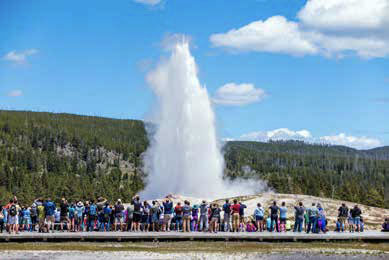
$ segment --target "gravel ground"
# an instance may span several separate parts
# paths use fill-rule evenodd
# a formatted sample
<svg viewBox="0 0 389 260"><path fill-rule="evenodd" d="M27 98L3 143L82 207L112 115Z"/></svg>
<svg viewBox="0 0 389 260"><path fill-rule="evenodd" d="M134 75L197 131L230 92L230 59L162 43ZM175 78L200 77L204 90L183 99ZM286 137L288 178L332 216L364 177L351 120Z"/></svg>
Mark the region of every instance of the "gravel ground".
<svg viewBox="0 0 389 260"><path fill-rule="evenodd" d="M267 260L290 259L290 260L307 258L312 259L319 260L323 259L327 260L338 259L389 259L389 254L383 254L372 250L368 251L360 250L349 250L345 251L339 250L327 250L329 251L307 252L277 253L273 254L253 253L242 253L230 254L197 252L199 253L165 253L167 254L144 252L95 252L73 251L3 251L1 255L1 259L16 259L21 260L28 259L57 260L70 259L74 260L97 259L113 259L117 260L126 259L138 259L142 260L149 259L208 259L216 260L241 259L263 259Z"/></svg>

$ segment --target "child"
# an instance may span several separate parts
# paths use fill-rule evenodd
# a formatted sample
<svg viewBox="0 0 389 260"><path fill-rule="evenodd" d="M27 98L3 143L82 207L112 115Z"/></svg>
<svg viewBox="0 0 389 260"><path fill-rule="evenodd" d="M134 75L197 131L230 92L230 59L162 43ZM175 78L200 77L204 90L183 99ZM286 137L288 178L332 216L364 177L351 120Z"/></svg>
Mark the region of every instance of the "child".
<svg viewBox="0 0 389 260"><path fill-rule="evenodd" d="M24 207L22 211L22 218L23 216L22 225L22 230L25 231L23 230L31 231L30 228L31 224L30 209L26 207Z"/></svg>

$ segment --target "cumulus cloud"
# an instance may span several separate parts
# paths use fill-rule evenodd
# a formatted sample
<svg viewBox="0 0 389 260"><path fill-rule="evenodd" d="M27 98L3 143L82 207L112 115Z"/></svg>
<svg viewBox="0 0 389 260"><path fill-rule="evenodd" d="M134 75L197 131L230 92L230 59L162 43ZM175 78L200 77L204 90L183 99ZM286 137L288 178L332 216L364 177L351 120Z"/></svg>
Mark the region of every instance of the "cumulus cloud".
<svg viewBox="0 0 389 260"><path fill-rule="evenodd" d="M312 137L311 133L307 130L303 129L298 131L294 131L287 128L281 128L277 129L268 131L263 131L251 132L243 135L239 138L240 140L251 141L257 141L266 142L272 140L296 140L309 141Z"/></svg>
<svg viewBox="0 0 389 260"><path fill-rule="evenodd" d="M148 5L154 6L160 3L163 0L134 0L134 2L143 4Z"/></svg>
<svg viewBox="0 0 389 260"><path fill-rule="evenodd" d="M226 48L237 51L251 51L281 53L297 56L321 54L319 55L342 57L349 52L355 53L359 56L365 58L384 57L389 56L389 0L309 0L298 14L299 21L288 21L284 16L274 16L264 20L255 21L238 29L233 29L225 33L218 33L210 36L210 40L214 46Z"/></svg>
<svg viewBox="0 0 389 260"><path fill-rule="evenodd" d="M27 62L27 58L37 53L38 51L35 49L29 49L27 50L21 51L19 52L15 51L11 51L4 56L3 58L8 61L18 64L23 64Z"/></svg>
<svg viewBox="0 0 389 260"><path fill-rule="evenodd" d="M20 90L14 90L10 91L7 95L7 96L12 97L18 97L23 95L23 92Z"/></svg>
<svg viewBox="0 0 389 260"><path fill-rule="evenodd" d="M241 84L231 83L227 83L218 89L212 101L217 104L238 106L245 105L257 102L259 102L264 98L266 94L264 90L260 88L255 88L254 84L246 83Z"/></svg>
<svg viewBox="0 0 389 260"><path fill-rule="evenodd" d="M342 31L343 30L372 30L384 28L389 25L389 0L309 0L303 8L299 11L298 16L301 21L307 26L324 30Z"/></svg>
<svg viewBox="0 0 389 260"><path fill-rule="evenodd" d="M356 148L361 149L367 149L380 146L382 145L379 139L362 136L363 137L357 137L349 135L347 135L344 133L340 133L340 134L332 136L324 136L319 138L322 142L334 145L342 145Z"/></svg>
<svg viewBox="0 0 389 260"><path fill-rule="evenodd" d="M329 136L316 137L312 135L310 131L304 129L296 131L285 128L280 128L274 130L253 132L241 135L237 140L248 141L252 141L267 142L271 140L277 141L282 140L297 140L306 142L311 143L318 143L334 145L342 145L359 149L367 149L377 147L383 145L379 139L363 136L358 137L341 133L337 135ZM229 141L233 139L223 139L226 141Z"/></svg>
<svg viewBox="0 0 389 260"><path fill-rule="evenodd" d="M275 16L263 21L256 21L249 24L238 29L233 29L225 33L211 35L210 41L216 46L220 46L232 48L236 50L247 51L260 51L278 53L284 53L296 55L314 54L318 52L317 47L307 39L299 28L299 24L294 22L287 21L286 17L280 16Z"/></svg>

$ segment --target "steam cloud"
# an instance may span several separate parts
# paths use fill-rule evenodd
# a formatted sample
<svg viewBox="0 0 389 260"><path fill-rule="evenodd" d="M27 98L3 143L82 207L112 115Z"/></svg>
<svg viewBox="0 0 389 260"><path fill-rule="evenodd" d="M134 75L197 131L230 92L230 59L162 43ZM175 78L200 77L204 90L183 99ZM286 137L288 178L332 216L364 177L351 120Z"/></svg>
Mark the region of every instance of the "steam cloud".
<svg viewBox="0 0 389 260"><path fill-rule="evenodd" d="M156 108L154 112L152 122L155 127L149 132L151 143L144 156L144 164L145 170L148 174L148 180L145 191L141 195L147 198L160 198L171 193L204 198L215 198L225 196L241 195L257 191L263 187L263 182L257 182L256 188L252 190L252 183L233 183L223 181L224 161L216 133L215 117L206 88L201 85L197 76L197 69L195 61L190 52L188 41L182 38L173 45L170 58L159 63L156 68L147 75L147 80L157 98Z"/></svg>

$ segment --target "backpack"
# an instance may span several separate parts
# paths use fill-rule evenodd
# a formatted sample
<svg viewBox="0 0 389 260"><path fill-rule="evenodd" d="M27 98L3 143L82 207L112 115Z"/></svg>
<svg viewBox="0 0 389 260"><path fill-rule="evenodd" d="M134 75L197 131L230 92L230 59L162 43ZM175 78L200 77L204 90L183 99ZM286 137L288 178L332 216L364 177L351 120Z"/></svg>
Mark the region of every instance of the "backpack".
<svg viewBox="0 0 389 260"><path fill-rule="evenodd" d="M97 208L96 205L92 204L89 209L89 215L94 216L96 216L97 212Z"/></svg>
<svg viewBox="0 0 389 260"><path fill-rule="evenodd" d="M17 214L16 206L14 205L13 204L10 208L9 212L11 216L16 216Z"/></svg>
<svg viewBox="0 0 389 260"><path fill-rule="evenodd" d="M228 203L227 203L223 205L223 211L228 214L231 212L231 205Z"/></svg>

